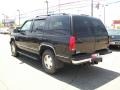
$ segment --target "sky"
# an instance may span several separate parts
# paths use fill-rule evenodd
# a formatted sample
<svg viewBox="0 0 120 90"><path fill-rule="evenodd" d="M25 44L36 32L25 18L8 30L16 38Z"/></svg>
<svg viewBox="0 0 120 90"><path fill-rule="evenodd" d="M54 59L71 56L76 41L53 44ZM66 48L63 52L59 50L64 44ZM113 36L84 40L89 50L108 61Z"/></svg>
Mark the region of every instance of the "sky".
<svg viewBox="0 0 120 90"><path fill-rule="evenodd" d="M27 12L40 8L42 8L43 4L44 1L42 0L0 0L1 4L0 2L0 14L1 12L9 16L11 16L17 14L17 10L18 8L21 12L22 13Z"/></svg>
<svg viewBox="0 0 120 90"><path fill-rule="evenodd" d="M28 13L29 13L34 10L40 9L46 9L46 5L45 0L0 0L0 19L4 18L3 17L2 13L3 14L4 14L10 17L13 17L18 15L18 13L17 9L19 9L21 14ZM120 19L120 11L119 13L120 7L120 3L116 4L118 3L114 4L112 4L105 7L106 15L106 23L109 24L110 24L112 20L116 19ZM82 0L48 0L49 4L49 7L57 5L60 3L66 3L76 1L84 1ZM95 9L94 15L99 17L103 18L103 8L100 9L102 10L99 10ZM96 1L100 1L98 2L105 1L107 3L118 1L120 1L120 0L93 0ZM90 11L90 10L91 9L87 10L89 8L85 8L81 11L80 9L81 14L83 12L84 14L85 10L87 13L91 13L89 12L86 11ZM65 10L73 13L76 13L74 9L73 11L72 9L70 10ZM46 11L45 10L41 13L46 13ZM79 9L75 10L78 12L79 12ZM89 1L90 4L90 0L86 0ZM65 8L67 7L63 7L61 8ZM59 7L54 7L57 8ZM99 15L98 13L99 11Z"/></svg>
<svg viewBox="0 0 120 90"><path fill-rule="evenodd" d="M11 16L17 13L17 9L20 9L21 13L29 12L37 9L45 9L46 7L46 5L45 0L0 0L0 12L6 14L6 15ZM79 1L77 0L48 0L49 4L49 6L53 6L58 5L59 1L62 3L64 3L74 1Z"/></svg>

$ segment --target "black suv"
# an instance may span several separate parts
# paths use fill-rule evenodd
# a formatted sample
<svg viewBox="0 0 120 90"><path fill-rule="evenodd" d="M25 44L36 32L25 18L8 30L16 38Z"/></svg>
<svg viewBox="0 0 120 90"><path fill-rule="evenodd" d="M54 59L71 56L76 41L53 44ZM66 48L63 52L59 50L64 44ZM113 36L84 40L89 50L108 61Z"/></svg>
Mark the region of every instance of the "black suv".
<svg viewBox="0 0 120 90"><path fill-rule="evenodd" d="M55 73L57 69L63 67L63 63L78 64L88 63L91 64L97 64L97 63L102 61L102 59L100 56L101 51L107 49L109 43L109 39L108 34L105 27L101 21L99 19L88 16L82 15L70 15L64 14L66 15L59 15L43 16L37 17L33 19L25 21L25 22L20 28L16 28L11 34L11 38L10 42L12 55L17 57L19 53L35 59L42 60L42 65L44 69L46 72L51 74Z"/></svg>

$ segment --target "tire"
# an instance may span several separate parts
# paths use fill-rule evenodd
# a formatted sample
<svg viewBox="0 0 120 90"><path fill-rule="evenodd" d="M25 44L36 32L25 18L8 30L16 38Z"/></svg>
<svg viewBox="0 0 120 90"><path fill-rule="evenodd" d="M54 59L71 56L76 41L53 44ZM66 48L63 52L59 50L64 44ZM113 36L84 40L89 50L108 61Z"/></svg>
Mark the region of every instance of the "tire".
<svg viewBox="0 0 120 90"><path fill-rule="evenodd" d="M11 44L11 50L12 56L17 57L18 55L17 48L14 41L12 41Z"/></svg>
<svg viewBox="0 0 120 90"><path fill-rule="evenodd" d="M43 68L45 71L46 72L49 74L54 74L57 70L57 66L58 64L56 58L55 60L55 56L54 53L50 50L45 50L43 54L42 55L42 64Z"/></svg>

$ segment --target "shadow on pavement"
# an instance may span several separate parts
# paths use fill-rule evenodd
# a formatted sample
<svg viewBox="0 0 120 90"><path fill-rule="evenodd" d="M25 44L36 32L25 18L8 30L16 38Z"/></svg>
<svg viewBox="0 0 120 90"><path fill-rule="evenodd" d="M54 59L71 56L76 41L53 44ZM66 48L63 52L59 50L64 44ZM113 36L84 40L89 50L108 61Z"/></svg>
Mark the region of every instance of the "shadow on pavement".
<svg viewBox="0 0 120 90"><path fill-rule="evenodd" d="M54 75L49 75L52 77L56 79L64 82L77 88L84 90L93 90L100 87L101 86L107 83L120 76L120 73L119 73L105 69L99 67L93 66L88 67L82 66L67 65L62 69L58 71L59 72ZM43 72L45 71L42 68L42 66L40 62L38 61L33 60L24 56L21 57L21 55L18 59L24 63L25 63Z"/></svg>
<svg viewBox="0 0 120 90"><path fill-rule="evenodd" d="M108 70L98 67L94 66L88 67L83 66L85 67L80 66L82 67L78 66L74 66L70 67L66 67L63 72L63 69L62 72L61 72L57 75L55 75L55 79L56 78L62 81L72 85L73 86L83 90L93 90L107 83L116 78L120 75L119 73Z"/></svg>

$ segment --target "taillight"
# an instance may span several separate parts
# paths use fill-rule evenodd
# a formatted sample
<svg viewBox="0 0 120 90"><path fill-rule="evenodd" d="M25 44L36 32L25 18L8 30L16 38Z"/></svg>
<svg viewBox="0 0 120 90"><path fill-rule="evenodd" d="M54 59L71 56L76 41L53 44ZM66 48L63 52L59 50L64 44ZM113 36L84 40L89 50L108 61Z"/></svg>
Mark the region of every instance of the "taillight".
<svg viewBox="0 0 120 90"><path fill-rule="evenodd" d="M75 51L76 49L76 40L75 36L71 36L69 40L69 50L71 51Z"/></svg>

